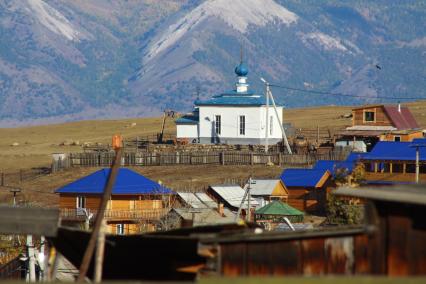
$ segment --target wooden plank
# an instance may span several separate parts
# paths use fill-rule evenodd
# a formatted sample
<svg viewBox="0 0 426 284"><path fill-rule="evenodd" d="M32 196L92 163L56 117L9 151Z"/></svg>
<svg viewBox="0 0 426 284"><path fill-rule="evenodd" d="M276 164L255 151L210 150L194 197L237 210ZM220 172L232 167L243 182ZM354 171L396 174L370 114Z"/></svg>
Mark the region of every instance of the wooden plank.
<svg viewBox="0 0 426 284"><path fill-rule="evenodd" d="M28 208L0 206L0 232L6 234L28 234L48 236L52 237L56 236L59 220L59 209Z"/></svg>

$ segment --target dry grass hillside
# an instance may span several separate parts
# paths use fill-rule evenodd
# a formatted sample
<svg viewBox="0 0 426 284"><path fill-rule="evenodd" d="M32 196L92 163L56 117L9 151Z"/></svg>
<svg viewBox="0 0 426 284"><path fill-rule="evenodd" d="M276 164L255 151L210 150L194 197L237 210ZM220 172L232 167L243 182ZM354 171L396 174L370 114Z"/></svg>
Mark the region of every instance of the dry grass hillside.
<svg viewBox="0 0 426 284"><path fill-rule="evenodd" d="M80 146L58 146L62 143L67 141L90 142L109 143L113 134L121 134L125 138L132 138L139 136L151 135L160 131L161 123L161 118L134 118L136 119L84 121L52 125L14 128L6 128L0 129L0 172L14 172L20 169L26 169L34 167L48 166L51 160L51 154L61 152L75 152L83 150ZM345 114L350 113L351 107L326 106L322 107L284 110L284 119L298 128L314 128L318 127L341 128L351 124L351 119L340 117ZM422 127L426 127L426 101L407 104ZM166 122L166 133L175 133L175 125L171 119ZM15 143L19 146L10 146Z"/></svg>

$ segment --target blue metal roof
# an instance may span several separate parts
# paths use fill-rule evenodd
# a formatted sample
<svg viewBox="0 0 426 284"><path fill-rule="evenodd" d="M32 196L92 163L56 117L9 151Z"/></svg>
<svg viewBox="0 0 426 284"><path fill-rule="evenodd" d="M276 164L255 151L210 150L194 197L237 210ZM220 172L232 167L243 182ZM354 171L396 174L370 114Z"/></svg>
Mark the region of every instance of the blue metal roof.
<svg viewBox="0 0 426 284"><path fill-rule="evenodd" d="M412 143L411 141L411 146L414 147L426 147L426 138L415 138L417 139L413 139Z"/></svg>
<svg viewBox="0 0 426 284"><path fill-rule="evenodd" d="M189 116L183 116L175 120L175 123L178 124L198 124L199 120L199 116L187 115Z"/></svg>
<svg viewBox="0 0 426 284"><path fill-rule="evenodd" d="M315 187L321 179L327 172L327 169L285 169L280 177L284 184L288 187Z"/></svg>
<svg viewBox="0 0 426 284"><path fill-rule="evenodd" d="M397 142L379 141L370 152L363 155L362 160L388 160L411 161L415 161L416 157L416 148L412 146L412 142ZM420 161L426 161L426 147L419 147Z"/></svg>
<svg viewBox="0 0 426 284"><path fill-rule="evenodd" d="M112 195L153 194L174 194L173 191L129 169L124 168L120 168L112 191ZM55 191L57 193L91 194L102 194L107 181L110 170L109 168L107 169L102 169L62 187Z"/></svg>
<svg viewBox="0 0 426 284"><path fill-rule="evenodd" d="M352 172L354 167L355 167L358 160L361 159L364 153L359 153L353 152L351 153L350 153L345 161L325 160L321 160L317 161L313 168L314 169L318 170L322 169L323 170L327 170L335 176L336 174L336 170L342 169L346 170L348 174Z"/></svg>
<svg viewBox="0 0 426 284"><path fill-rule="evenodd" d="M212 106L210 105L217 106L229 105L236 106L259 106L266 105L266 101L264 97L244 95L239 94L237 95L230 95L216 96L206 100L199 100L195 101L195 105L198 106Z"/></svg>

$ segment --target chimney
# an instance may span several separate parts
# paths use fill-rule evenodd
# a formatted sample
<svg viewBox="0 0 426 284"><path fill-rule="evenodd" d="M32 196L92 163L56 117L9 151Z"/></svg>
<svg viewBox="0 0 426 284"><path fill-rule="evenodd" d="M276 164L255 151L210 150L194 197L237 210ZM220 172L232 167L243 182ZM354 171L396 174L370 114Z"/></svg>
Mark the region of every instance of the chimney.
<svg viewBox="0 0 426 284"><path fill-rule="evenodd" d="M224 217L224 204L219 202L218 205L218 209L217 209L220 216Z"/></svg>
<svg viewBox="0 0 426 284"><path fill-rule="evenodd" d="M401 112L401 104L398 100L398 112Z"/></svg>

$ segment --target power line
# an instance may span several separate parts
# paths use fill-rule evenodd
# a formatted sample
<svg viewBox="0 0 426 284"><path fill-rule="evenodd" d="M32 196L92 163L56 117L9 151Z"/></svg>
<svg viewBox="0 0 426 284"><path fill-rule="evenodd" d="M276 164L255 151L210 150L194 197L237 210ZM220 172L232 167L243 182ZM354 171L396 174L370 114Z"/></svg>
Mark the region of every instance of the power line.
<svg viewBox="0 0 426 284"><path fill-rule="evenodd" d="M340 93L336 93L321 91L303 89L274 84L270 84L271 87L279 88L284 89L295 91L298 91L308 93L323 95L329 95L347 97L352 97L368 99L379 99L400 100L418 100L423 99L425 98L417 97L392 97L380 96L370 97L358 95L353 95Z"/></svg>

